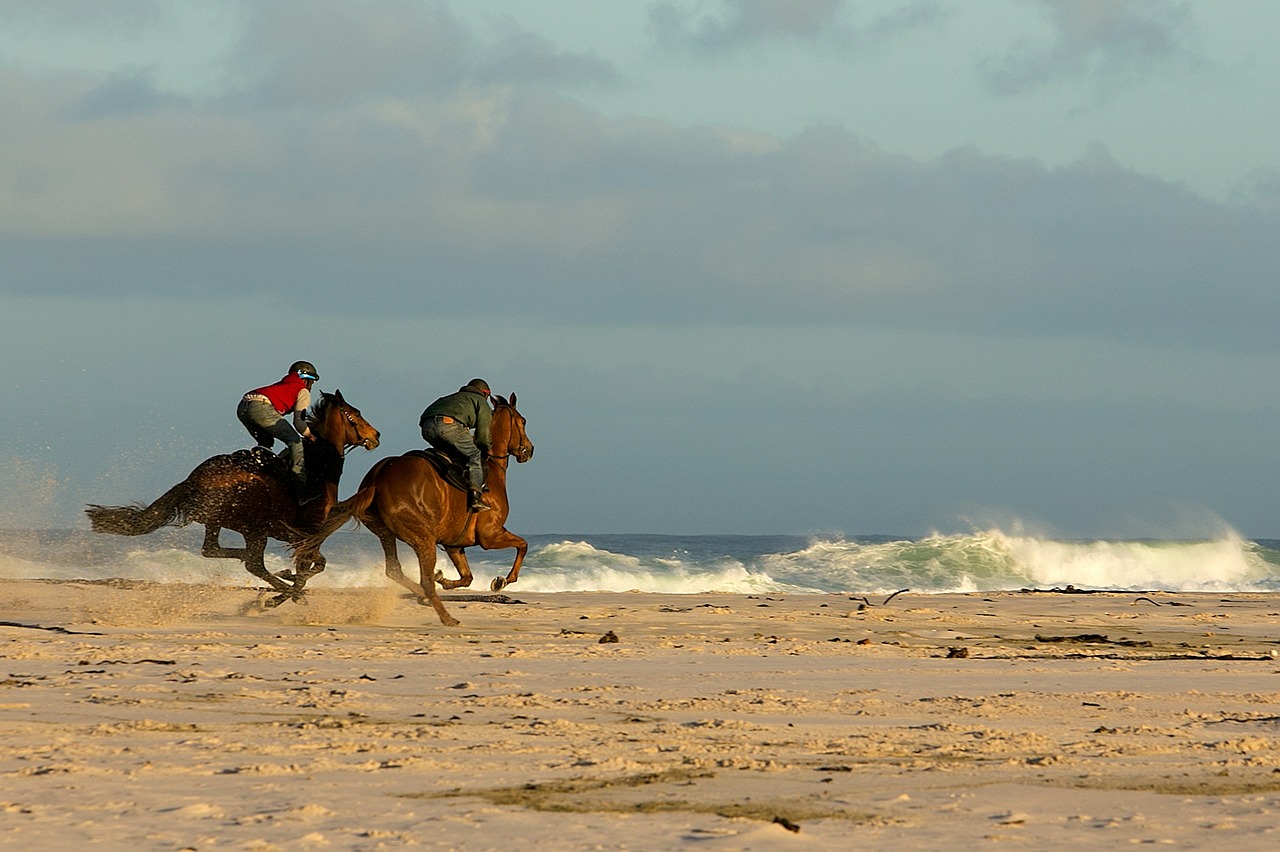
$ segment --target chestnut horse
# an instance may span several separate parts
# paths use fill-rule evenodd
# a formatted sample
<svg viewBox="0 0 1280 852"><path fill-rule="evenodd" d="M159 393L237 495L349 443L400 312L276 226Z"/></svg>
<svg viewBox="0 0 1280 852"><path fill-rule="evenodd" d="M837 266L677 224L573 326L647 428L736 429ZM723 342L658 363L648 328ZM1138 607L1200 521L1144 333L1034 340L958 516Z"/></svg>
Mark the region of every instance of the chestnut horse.
<svg viewBox="0 0 1280 852"><path fill-rule="evenodd" d="M420 603L432 605L443 624L451 626L460 623L447 612L437 592L436 582L446 589L470 586L473 577L463 548L478 545L486 550L515 548L515 560L507 576L494 578L490 589L497 590L516 582L528 547L526 540L504 529L509 512L506 477L510 457L522 464L531 458L535 449L525 433L525 418L517 412L514 392L508 399L494 395L490 451L487 457L487 489L484 498L491 510L475 513L469 512L466 490L447 482L425 453L418 450L377 462L365 476L357 493L334 507L318 530L301 546L301 551L316 551L327 536L352 519L368 528L380 541L385 554L386 576L410 590ZM397 554L397 540L407 542L418 558L420 583L405 576ZM443 547L458 572L460 579L449 581L436 571L436 546Z"/></svg>
<svg viewBox="0 0 1280 852"><path fill-rule="evenodd" d="M299 509L287 483L288 465L263 447L211 457L196 467L189 476L148 506L139 504L115 507L91 505L85 509L94 531L124 535L150 534L163 526L181 526L194 522L205 525L202 556L241 559L247 570L280 593L270 604L301 597L307 579L323 570L326 561L317 548L297 548L311 530L319 526L335 503L346 450L359 446L371 451L379 445L380 433L337 391L324 394L306 415L314 440L304 441L305 468L310 486L322 485L322 496ZM294 545L294 570L277 577L264 566L264 551L269 537ZM222 547L218 535L223 528L242 534L245 543L242 548Z"/></svg>

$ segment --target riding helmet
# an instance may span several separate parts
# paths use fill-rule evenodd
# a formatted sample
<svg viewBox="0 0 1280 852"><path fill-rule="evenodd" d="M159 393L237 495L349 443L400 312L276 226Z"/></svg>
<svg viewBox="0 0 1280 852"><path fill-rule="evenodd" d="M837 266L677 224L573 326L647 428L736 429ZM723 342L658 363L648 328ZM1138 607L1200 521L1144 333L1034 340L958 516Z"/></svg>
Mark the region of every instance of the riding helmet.
<svg viewBox="0 0 1280 852"><path fill-rule="evenodd" d="M474 378L465 386L459 389L462 391L471 391L487 395L491 393L490 388L487 382L480 378Z"/></svg>
<svg viewBox="0 0 1280 852"><path fill-rule="evenodd" d="M296 361L289 367L289 373L295 373L305 380L310 380L315 381L319 379L319 375L315 366L308 361Z"/></svg>

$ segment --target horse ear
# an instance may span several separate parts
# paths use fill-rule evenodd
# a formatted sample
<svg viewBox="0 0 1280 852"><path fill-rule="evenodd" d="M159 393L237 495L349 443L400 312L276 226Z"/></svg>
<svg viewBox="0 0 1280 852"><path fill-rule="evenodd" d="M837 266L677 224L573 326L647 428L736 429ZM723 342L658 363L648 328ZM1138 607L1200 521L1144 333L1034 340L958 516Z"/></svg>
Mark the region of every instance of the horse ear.
<svg viewBox="0 0 1280 852"><path fill-rule="evenodd" d="M509 397L509 403L513 408L516 404L516 396L515 392L512 392Z"/></svg>
<svg viewBox="0 0 1280 852"><path fill-rule="evenodd" d="M340 390L341 389L335 389L334 394L333 394L336 400L341 403L345 403L345 401Z"/></svg>

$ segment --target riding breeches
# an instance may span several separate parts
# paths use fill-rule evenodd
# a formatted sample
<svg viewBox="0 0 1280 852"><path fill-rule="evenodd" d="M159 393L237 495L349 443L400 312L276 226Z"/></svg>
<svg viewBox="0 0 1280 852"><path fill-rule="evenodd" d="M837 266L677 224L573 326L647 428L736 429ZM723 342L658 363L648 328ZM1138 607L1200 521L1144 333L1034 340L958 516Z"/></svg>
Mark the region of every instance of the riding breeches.
<svg viewBox="0 0 1280 852"><path fill-rule="evenodd" d="M276 439L282 441L289 449L292 473L300 480L304 477L304 461L303 440L291 423L280 415L270 403L257 400L241 400L237 408L237 417L260 447L271 449Z"/></svg>
<svg viewBox="0 0 1280 852"><path fill-rule="evenodd" d="M438 418L431 418L424 423L421 430L424 439L432 446L454 455L465 461L471 487L475 490L482 490L485 482L485 475L480 448L476 445L470 429L459 423L444 423Z"/></svg>

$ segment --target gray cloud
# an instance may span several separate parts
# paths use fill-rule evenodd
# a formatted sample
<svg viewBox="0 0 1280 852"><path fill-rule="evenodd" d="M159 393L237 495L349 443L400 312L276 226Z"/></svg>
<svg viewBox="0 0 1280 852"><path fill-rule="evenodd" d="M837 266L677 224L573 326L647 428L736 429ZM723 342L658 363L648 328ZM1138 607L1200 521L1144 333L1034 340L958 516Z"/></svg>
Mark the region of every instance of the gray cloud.
<svg viewBox="0 0 1280 852"><path fill-rule="evenodd" d="M457 20L446 3L411 0L278 0L269 4L247 4L245 34L232 64L237 70L229 100L259 107L338 105L372 99L447 97L465 86L554 84L567 85L616 85L622 77L610 62L598 56L559 50L544 38L522 31L507 19L495 42L483 42Z"/></svg>
<svg viewBox="0 0 1280 852"><path fill-rule="evenodd" d="M710 55L724 54L756 43L784 39L826 43L845 48L868 42L878 42L938 20L948 14L945 6L936 0L916 0L876 19L862 28L849 22L848 5L845 0L792 0L783 4L772 0L724 0L718 14L695 15L670 2L654 4L649 9L649 28L658 45L668 51Z"/></svg>
<svg viewBox="0 0 1280 852"><path fill-rule="evenodd" d="M101 32L105 29L110 32L127 33L148 29L166 21L170 4L157 0L114 0L110 3L99 0L5 0L0 6L0 20L25 27L46 28L58 32Z"/></svg>
<svg viewBox="0 0 1280 852"><path fill-rule="evenodd" d="M1122 81L1140 77L1173 61L1194 65L1201 63L1190 43L1192 22L1188 4L1179 0L1026 0L1041 9L1053 25L1053 41L1042 43L1024 41L1014 45L1002 56L988 59L981 63L978 70L989 92L1004 96L1022 94L1061 79L1081 78L1093 80Z"/></svg>
<svg viewBox="0 0 1280 852"><path fill-rule="evenodd" d="M230 65L238 70L230 85L249 103L257 106L318 105L343 103L371 96L392 97L453 89L469 73L474 49L470 34L452 16L446 3L387 0L380 2L346 2L342 0L276 0L270 3L245 4L245 36Z"/></svg>
<svg viewBox="0 0 1280 852"><path fill-rule="evenodd" d="M391 113L365 107L247 119L218 109L134 112L126 120L68 123L58 109L24 115L23 134L0 143L3 268L0 288L7 292L200 295L265 292L308 298L362 294L351 309L369 313L467 316L479 302L492 311L585 323L850 322L988 334L1053 334L1273 349L1280 216L1263 205L1229 207L1119 166L1100 145L1071 167L1055 169L963 148L928 162L882 152L842 129L817 129L786 139L722 128L681 128L658 121L619 121L538 89L463 93L450 100L403 98ZM58 88L14 93L0 107L16 117L31 100L83 104L99 89L84 79L78 92L62 79ZM79 156L98 156L114 164L86 182L76 163Z"/></svg>
<svg viewBox="0 0 1280 852"><path fill-rule="evenodd" d="M580 54L558 50L548 39L508 26L507 32L493 47L488 48L476 72L477 81L486 84L519 84L544 83L571 86L615 86L621 84L622 76L610 62L598 56Z"/></svg>
<svg viewBox="0 0 1280 852"><path fill-rule="evenodd" d="M878 43L918 29L922 27L934 25L954 15L955 8L938 0L914 0L893 11L874 20L862 30L868 43Z"/></svg>
<svg viewBox="0 0 1280 852"><path fill-rule="evenodd" d="M1272 169L1256 169L1230 193L1235 203L1273 212L1280 212L1280 171Z"/></svg>
<svg viewBox="0 0 1280 852"><path fill-rule="evenodd" d="M1066 169L961 148L930 162L888 154L843 129L817 128L788 139L731 128L682 128L660 120L611 119L540 86L513 85L521 55L543 70L530 77L607 78L607 67L575 64L543 42L510 31L497 45L478 43L440 4L396 3L360 7L340 2L299 30L290 3L260 4L236 62L254 56L255 80L206 103L163 96L144 73L129 77L6 78L0 105L15 131L0 138L0 290L13 293L217 295L267 293L333 298L359 293L351 308L367 314L468 316L479 300L491 311L582 323L859 323L983 334L1053 334L1271 349L1280 249L1273 238L1280 216L1272 203L1226 206L1124 168L1100 146ZM781 27L797 31L830 19L839 4L813 4ZM513 60L500 86L480 82L496 55ZM245 100L288 103L290 109L244 111ZM1114 26L1115 4L1087 4ZM1101 38L1113 30L1095 21L1081 30ZM750 4L733 7L743 16L764 13Z"/></svg>
<svg viewBox="0 0 1280 852"><path fill-rule="evenodd" d="M175 95L158 89L154 82L154 69L146 69L129 75L114 75L86 93L67 109L64 115L69 121L92 121L110 118L115 118L164 109L185 109L193 105L189 98Z"/></svg>
<svg viewBox="0 0 1280 852"><path fill-rule="evenodd" d="M697 18L672 3L661 3L650 7L650 26L659 44L669 49L690 49L717 52L763 38L786 37L813 38L836 25L845 0L798 0L786 3L774 3L767 0L725 0L721 16L708 15Z"/></svg>

